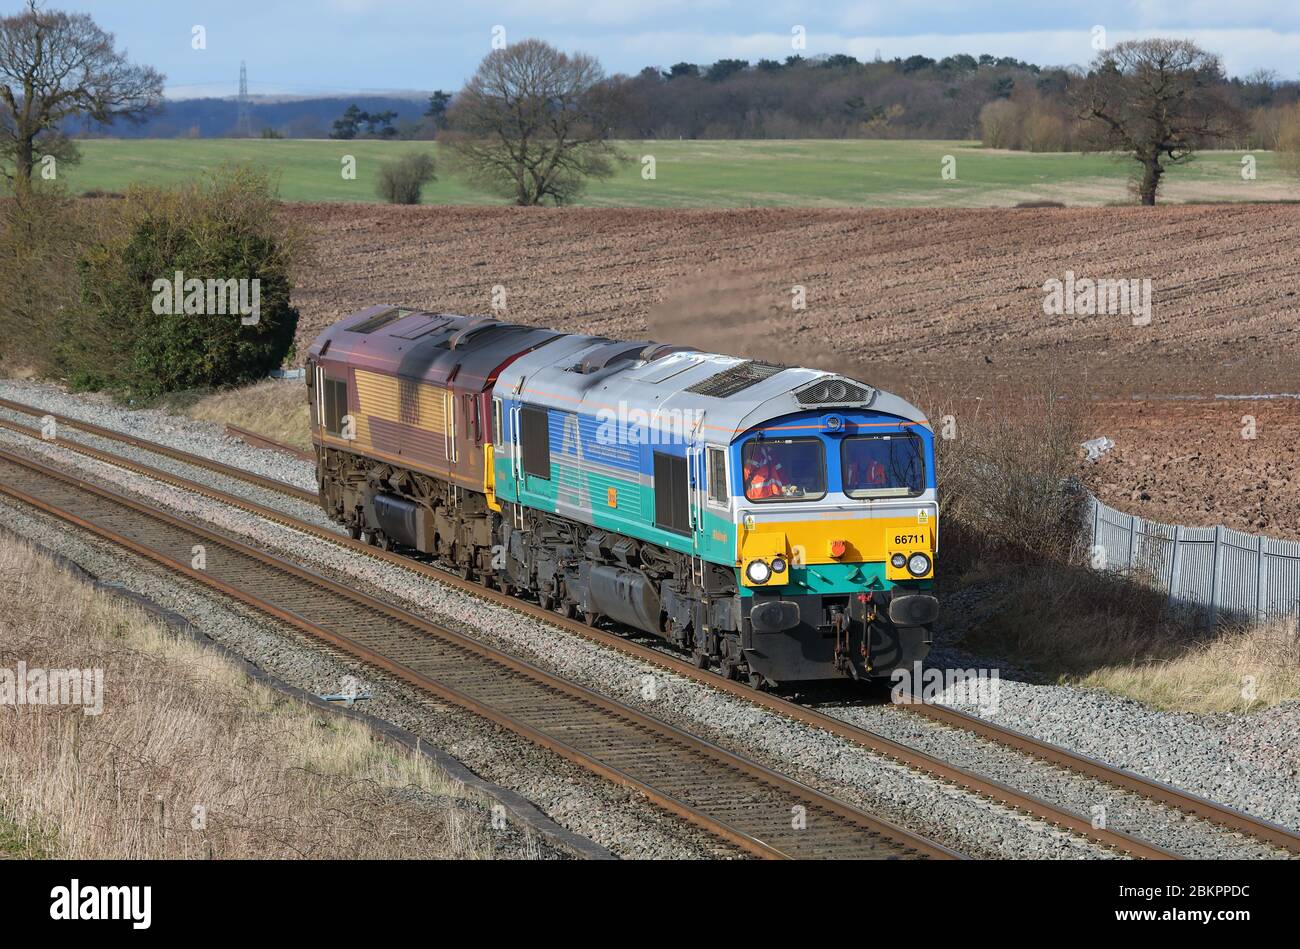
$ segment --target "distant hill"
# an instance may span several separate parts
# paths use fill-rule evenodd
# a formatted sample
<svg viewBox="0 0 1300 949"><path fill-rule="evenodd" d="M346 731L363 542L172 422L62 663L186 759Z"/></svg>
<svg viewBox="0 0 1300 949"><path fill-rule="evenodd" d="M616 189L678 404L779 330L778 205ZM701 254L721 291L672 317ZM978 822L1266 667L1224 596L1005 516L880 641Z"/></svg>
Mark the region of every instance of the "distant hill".
<svg viewBox="0 0 1300 949"><path fill-rule="evenodd" d="M424 128L423 114L427 106L427 97L387 95L359 95L312 98L253 98L250 102L250 116L253 135L258 136L268 127L288 138L327 138L332 125L350 105L356 104L362 111L373 113L391 111L398 113L394 124L403 138L429 138ZM161 113L139 124L118 122L106 128L70 125L67 131L77 135L106 135L118 138L228 137L236 132L238 102L230 97L166 100Z"/></svg>

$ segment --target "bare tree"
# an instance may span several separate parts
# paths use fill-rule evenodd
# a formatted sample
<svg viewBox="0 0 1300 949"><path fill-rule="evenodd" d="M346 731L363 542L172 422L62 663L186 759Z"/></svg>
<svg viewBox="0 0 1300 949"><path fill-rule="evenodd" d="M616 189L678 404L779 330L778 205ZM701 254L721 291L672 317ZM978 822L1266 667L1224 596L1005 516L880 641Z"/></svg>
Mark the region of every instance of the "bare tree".
<svg viewBox="0 0 1300 949"><path fill-rule="evenodd" d="M59 127L64 119L79 115L104 125L119 117L138 118L153 111L161 101L164 77L150 67L130 64L125 53L114 49L114 36L98 27L88 15L41 10L37 0L28 0L26 11L0 19L0 159L13 163L13 177L22 185L30 180L37 151L66 160L75 159L75 148Z"/></svg>
<svg viewBox="0 0 1300 949"><path fill-rule="evenodd" d="M1141 168L1137 189L1143 205L1153 205L1166 165L1186 161L1196 149L1242 129L1243 116L1227 97L1224 74L1218 57L1185 40L1156 39L1124 42L1100 53L1075 91L1077 114L1093 126L1095 146L1130 152Z"/></svg>
<svg viewBox="0 0 1300 949"><path fill-rule="evenodd" d="M618 154L608 142L612 94L597 59L583 54L568 55L542 41L530 39L488 53L447 112L448 129L439 140L449 148L453 168L489 190L509 196L519 205L538 205L548 198L561 205L582 192L588 178L610 176Z"/></svg>

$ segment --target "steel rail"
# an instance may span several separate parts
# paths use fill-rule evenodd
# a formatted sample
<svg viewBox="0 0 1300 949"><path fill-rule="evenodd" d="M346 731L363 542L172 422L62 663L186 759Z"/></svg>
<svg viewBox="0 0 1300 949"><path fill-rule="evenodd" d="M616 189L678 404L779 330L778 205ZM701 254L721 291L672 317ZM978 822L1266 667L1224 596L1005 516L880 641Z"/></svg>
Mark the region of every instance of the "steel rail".
<svg viewBox="0 0 1300 949"><path fill-rule="evenodd" d="M1121 832L1092 827L1092 821L938 759L822 712L695 667L692 663L609 631L598 629L399 553L381 550L254 502L75 442L59 441L62 446L237 507L404 568L497 604L539 619L803 723L823 729L911 767L915 767L1134 856L1160 858L1178 855ZM1300 855L1300 836L1286 828L1213 801L948 707L926 703L903 703L899 707L1074 772L1092 778ZM0 425L36 439L41 432L0 419ZM205 460L173 448L163 454L198 465ZM42 410L0 399L0 406L36 415ZM125 436L133 444L151 451L153 443ZM104 428L94 433L110 438L121 435ZM268 486L280 491L290 486L273 483Z"/></svg>
<svg viewBox="0 0 1300 949"><path fill-rule="evenodd" d="M270 437L236 425L227 423L225 427L226 434L255 447L279 451L292 456L300 460L315 464L316 459L314 454Z"/></svg>
<svg viewBox="0 0 1300 949"><path fill-rule="evenodd" d="M125 443L134 447L217 472L229 477L315 503L319 500L317 492L310 491L216 461L159 443L24 404L0 398L0 408L27 415L53 418L58 426L64 426L100 437Z"/></svg>
<svg viewBox="0 0 1300 949"><path fill-rule="evenodd" d="M856 857L961 858L951 849L836 799L643 712L547 672L475 640L217 532L30 459L0 449L0 464L11 466L0 493L59 518L256 609L536 743L616 783L636 789L659 806L749 852L766 857L825 855ZM89 497L112 508L99 516L113 522L113 527L67 509L58 497L40 496L18 484L24 471L47 487L53 483L85 506ZM208 548L206 569L198 569L129 534L156 531L161 524L173 532L169 542L188 554L196 537ZM498 691L507 684L529 703L526 712L543 723L525 721L471 691ZM292 604L305 602L316 612L344 622L348 632L327 628ZM583 729L599 729L598 753L565 739ZM247 572L247 564L257 565L264 575L241 586L215 574ZM374 647L374 639L392 643L416 658L403 662ZM290 579L278 603L253 588ZM416 667L437 665L441 659L459 688ZM805 804L806 825L797 828L790 819L789 802ZM669 791L644 778L647 771L660 774ZM233 561L211 557L214 550L233 556ZM382 633L373 632L376 617L381 620ZM543 699L551 699L552 707L535 707Z"/></svg>
<svg viewBox="0 0 1300 949"><path fill-rule="evenodd" d="M1132 856L1150 859L1171 859L1179 855L1121 831L1094 826L1091 821L1034 796L956 766L865 729L770 694L759 692L700 669L685 661L607 631L594 628L501 593L396 552L385 551L253 501L81 443L64 440L57 442L61 447L248 512L353 551L376 558L546 622L556 624L583 637L722 690L843 738L906 766L931 775ZM0 426L39 439L40 432L0 418Z"/></svg>

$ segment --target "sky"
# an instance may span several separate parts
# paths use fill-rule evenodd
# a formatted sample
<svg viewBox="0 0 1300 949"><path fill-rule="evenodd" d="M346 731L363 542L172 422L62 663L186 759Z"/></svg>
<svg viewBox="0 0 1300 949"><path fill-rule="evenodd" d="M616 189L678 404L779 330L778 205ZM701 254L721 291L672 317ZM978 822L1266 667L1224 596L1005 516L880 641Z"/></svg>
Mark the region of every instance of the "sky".
<svg viewBox="0 0 1300 949"><path fill-rule="evenodd" d="M1219 55L1233 76L1271 68L1283 79L1300 79L1300 3L1292 0L1105 0L1095 2L910 0L523 0L453 2L408 0L44 0L45 7L90 13L137 60L166 73L168 96L233 95L237 91L240 60L246 60L251 94L318 94L459 88L498 36L509 42L535 36L567 50L593 53L610 73L634 73L648 65L663 67L682 60L706 64L721 58L783 58L792 54L847 53L860 59L904 57L919 53L936 58L955 53L1007 55L1042 65L1083 65L1095 56L1095 45L1157 35L1191 39ZM17 0L0 0L0 10L10 13L19 7ZM794 46L801 26L804 48Z"/></svg>

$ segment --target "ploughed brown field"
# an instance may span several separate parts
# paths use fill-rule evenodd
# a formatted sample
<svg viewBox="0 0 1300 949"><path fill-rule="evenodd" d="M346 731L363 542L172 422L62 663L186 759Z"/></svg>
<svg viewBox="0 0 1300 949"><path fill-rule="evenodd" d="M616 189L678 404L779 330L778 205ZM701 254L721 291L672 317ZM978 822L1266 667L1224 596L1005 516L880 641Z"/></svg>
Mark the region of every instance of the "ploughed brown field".
<svg viewBox="0 0 1300 949"><path fill-rule="evenodd" d="M1123 510L1186 525L1216 523L1277 536L1300 537L1300 400L1213 401L1213 395L1300 393L1300 207L1292 205L1221 205L1063 209L686 210L473 208L287 204L284 214L314 231L314 258L294 295L302 317L298 353L322 327L351 311L378 302L398 303L624 338L649 338L779 361L837 369L922 400L943 397L991 410L1004 395L1048 382L1089 405L1089 435L1109 435L1118 447L1100 463L1083 467L1084 476L1103 498ZM1137 326L1129 313L1045 314L1045 281L1065 280L1069 270L1078 278L1151 280L1150 324ZM1243 414L1257 417L1255 440L1242 439ZM505 313L493 312L494 287L504 291ZM800 287L807 308L793 308Z"/></svg>

